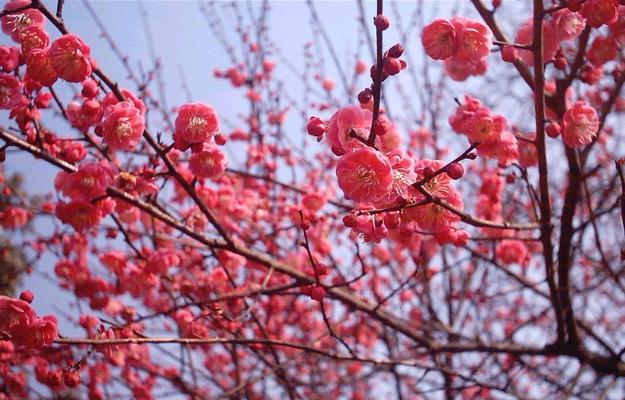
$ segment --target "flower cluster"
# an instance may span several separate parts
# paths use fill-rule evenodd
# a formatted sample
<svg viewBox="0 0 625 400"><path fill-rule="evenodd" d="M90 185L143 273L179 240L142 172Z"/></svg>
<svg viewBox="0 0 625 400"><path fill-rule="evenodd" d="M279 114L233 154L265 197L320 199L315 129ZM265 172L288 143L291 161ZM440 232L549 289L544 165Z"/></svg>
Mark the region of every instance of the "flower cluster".
<svg viewBox="0 0 625 400"><path fill-rule="evenodd" d="M114 201L105 196L107 188L112 185L115 172L112 166L106 162L81 164L76 172L72 173L60 172L55 179L55 188L70 199L68 203L61 201L56 205L56 215L61 221L70 225L78 232L82 232L98 225L102 217L112 212L115 206Z"/></svg>
<svg viewBox="0 0 625 400"><path fill-rule="evenodd" d="M462 17L454 17L449 21L438 19L425 26L422 32L422 41L426 54L436 60L444 60L445 72L453 79L457 81L464 81L470 76L484 75L488 66L486 60L492 47L492 33L486 25L478 21Z"/></svg>
<svg viewBox="0 0 625 400"><path fill-rule="evenodd" d="M31 292L24 292L21 297L29 301L7 297L8 296L0 296L0 332L4 337L17 345L36 349L51 345L58 335L57 324L56 317L50 315L38 317L28 302L33 300Z"/></svg>
<svg viewBox="0 0 625 400"><path fill-rule="evenodd" d="M518 158L518 146L516 137L507 129L507 122L505 118L499 114L495 114L488 108L482 105L480 101L470 96L466 95L464 99L464 103L457 108L453 115L449 118L449 122L454 131L467 137L471 143L479 143L478 150L478 154L485 157L497 159L501 165L507 165Z"/></svg>
<svg viewBox="0 0 625 400"><path fill-rule="evenodd" d="M383 115L375 124L384 127L384 133L376 136L375 146L368 146L367 141L371 128L371 111L352 106L337 110L327 123L316 117L311 118L307 127L311 135L320 138L327 132L327 141L333 153L339 156L336 166L337 181L346 198L357 203L359 212L346 216L343 221L356 234L362 236L365 240L378 242L394 231L410 232L415 233L419 230L431 232L442 242L461 243L467 236L454 226L461 219L453 211L460 212L464 206L462 200L451 184L451 179L460 179L464 173L462 166L456 162L446 167L442 162L428 159L417 160L412 153L405 153L398 148L398 140L387 141L388 137L397 137L397 128ZM400 211L394 211L370 214L368 210L394 208ZM430 198L435 198L446 205L435 204Z"/></svg>

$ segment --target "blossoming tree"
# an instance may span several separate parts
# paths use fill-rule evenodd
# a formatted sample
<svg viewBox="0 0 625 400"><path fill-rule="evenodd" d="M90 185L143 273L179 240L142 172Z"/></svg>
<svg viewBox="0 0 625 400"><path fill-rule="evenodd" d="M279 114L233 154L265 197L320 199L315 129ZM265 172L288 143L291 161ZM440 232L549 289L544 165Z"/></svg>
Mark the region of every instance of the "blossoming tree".
<svg viewBox="0 0 625 400"><path fill-rule="evenodd" d="M340 60L312 0L307 3L316 36L314 45L328 50L345 94L338 95L335 81L321 73L321 59L308 45L303 80L316 73L302 100L288 100L275 70L281 59L268 33L266 1L246 18L239 3L229 5L246 55L239 60L230 44L221 39L234 64L214 76L244 90L249 109L241 111L243 128L228 130L219 109L194 99L170 109L157 89L161 78L159 67L142 75L133 69L92 9L97 27L124 64L134 88L122 88L80 36L63 19L64 1L9 0L0 15L2 31L14 44L0 47L1 156L7 165L17 153L30 153L34 164L56 169L52 195L36 202L3 178L0 223L5 237L28 255L28 270L48 270L77 307L43 316L30 303L50 295L26 290L15 296L0 296L0 398L227 398L231 399L412 398L622 398L625 391L624 270L625 182L620 114L625 110L624 86L625 6L622 0L536 0L524 2L512 19L501 0L472 0L465 14L404 22L393 1L355 2L373 59ZM409 110L412 96L419 98L418 118L396 118L391 97L400 97ZM212 29L222 29L218 6L198 4ZM288 109L295 108L303 117L297 133L283 130ZM454 98L448 93L449 81L462 82L467 91ZM395 30L403 40L392 46L384 37ZM412 89L398 83L401 76L412 76ZM63 120L63 130L50 122L57 116ZM417 17L427 4L415 2ZM41 223L52 227L44 233L36 228ZM345 71L353 67L353 82Z"/></svg>

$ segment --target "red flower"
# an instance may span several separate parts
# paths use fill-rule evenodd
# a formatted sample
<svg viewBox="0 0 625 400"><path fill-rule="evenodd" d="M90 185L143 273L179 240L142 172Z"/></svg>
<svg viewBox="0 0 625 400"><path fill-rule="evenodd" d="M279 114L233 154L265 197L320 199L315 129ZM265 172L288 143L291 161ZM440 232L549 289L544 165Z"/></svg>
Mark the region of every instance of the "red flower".
<svg viewBox="0 0 625 400"><path fill-rule="evenodd" d="M583 146L589 144L597 134L599 127L599 122L597 112L593 107L587 105L582 101L577 101L571 108L567 110L563 118L563 122L562 139L566 145L573 148Z"/></svg>
<svg viewBox="0 0 625 400"><path fill-rule="evenodd" d="M15 70L19 65L20 52L18 48L14 47L0 46L0 71L5 72L11 72Z"/></svg>
<svg viewBox="0 0 625 400"><path fill-rule="evenodd" d="M188 103L180 106L175 122L175 131L173 135L176 148L180 150L185 150L190 146L194 144L208 142L219 128L219 122L214 109L209 105L202 103Z"/></svg>
<svg viewBox="0 0 625 400"><path fill-rule="evenodd" d="M338 155L342 155L348 152L365 147L365 143L353 136L356 135L363 139L368 138L372 119L372 113L357 106L350 106L339 109L330 119L327 135L327 139L333 152Z"/></svg>
<svg viewBox="0 0 625 400"><path fill-rule="evenodd" d="M17 343L30 348L41 348L45 346L50 346L58 336L57 319L53 316L49 315L42 318L38 318L34 321L31 324L25 332L22 332L14 338Z"/></svg>
<svg viewBox="0 0 625 400"><path fill-rule="evenodd" d="M58 157L70 163L75 163L84 159L86 155L86 150L84 146L80 142L73 140L65 140L59 142L59 146L60 150Z"/></svg>
<svg viewBox="0 0 625 400"><path fill-rule="evenodd" d="M15 229L20 227L26 224L28 220L28 212L22 208L13 206L9 206L0 212L0 224L3 228L8 229Z"/></svg>
<svg viewBox="0 0 625 400"><path fill-rule="evenodd" d="M121 92L125 99L125 101L129 102L135 106L139 110L142 115L144 115L146 111L146 107L142 100L137 97L133 92L127 89L121 89ZM119 101L115 93L109 91L101 101L101 108L105 109L110 106L119 103ZM83 84L87 86L93 85L91 82L95 83L96 82L91 80ZM97 86L90 91L97 93Z"/></svg>
<svg viewBox="0 0 625 400"><path fill-rule="evenodd" d="M145 271L152 273L166 275L169 268L176 267L180 262L180 258L174 251L167 249L161 249L151 254L145 267Z"/></svg>
<svg viewBox="0 0 625 400"><path fill-rule="evenodd" d="M422 41L426 54L436 60L443 60L451 57L456 47L456 32L454 26L446 20L438 19L425 26L422 32Z"/></svg>
<svg viewBox="0 0 625 400"><path fill-rule="evenodd" d="M105 109L101 125L99 126L105 143L113 150L130 150L134 148L140 140L145 127L144 117L138 109L128 101L124 101L110 106Z"/></svg>
<svg viewBox="0 0 625 400"><path fill-rule="evenodd" d="M543 61L546 62L552 59L555 55L560 45L557 34L553 27L549 24L543 24ZM533 38L533 19L531 18L521 25L517 32L515 40L516 43L524 45L531 45ZM534 62L532 50L519 49L519 56L526 65L532 66Z"/></svg>
<svg viewBox="0 0 625 400"><path fill-rule="evenodd" d="M90 200L105 194L106 188L113 183L114 171L108 164L101 162L99 163L89 163L81 165L75 173L60 172L55 179L55 188L62 192L73 200Z"/></svg>
<svg viewBox="0 0 625 400"><path fill-rule="evenodd" d="M1 332L12 337L17 330L27 329L35 319L35 314L30 305L30 304L22 300L7 297L7 296L0 295L0 332Z"/></svg>
<svg viewBox="0 0 625 400"><path fill-rule="evenodd" d="M22 53L27 57L32 50L37 49L45 49L48 47L50 39L48 34L45 30L43 26L38 24L34 24L27 27L20 31L19 36L19 42L21 43Z"/></svg>
<svg viewBox="0 0 625 400"><path fill-rule="evenodd" d="M519 152L517 138L509 131L503 131L497 141L494 142L481 144L477 149L477 154L480 156L496 159L500 165L508 165L519 158Z"/></svg>
<svg viewBox="0 0 625 400"><path fill-rule="evenodd" d="M526 246L521 241L517 240L512 240L508 239L506 240L502 240L497 246L495 251L497 259L501 262L505 264L520 264L524 261L528 254L528 250Z"/></svg>
<svg viewBox="0 0 625 400"><path fill-rule="evenodd" d="M0 74L0 109L11 109L19 104L22 96L22 83L18 79L13 76L5 74Z"/></svg>
<svg viewBox="0 0 625 400"><path fill-rule="evenodd" d="M586 25L585 20L576 12L571 11L567 7L552 14L552 25L556 32L559 41L571 41L576 39L583 31Z"/></svg>
<svg viewBox="0 0 625 400"><path fill-rule="evenodd" d="M90 48L78 36L71 34L66 34L55 40L50 47L49 54L52 65L60 78L69 82L81 82L87 78L92 72L90 56Z"/></svg>
<svg viewBox="0 0 625 400"><path fill-rule="evenodd" d="M27 63L27 72L28 76L36 81L43 86L51 86L58 80L58 75L53 67L47 51L40 49L30 51Z"/></svg>
<svg viewBox="0 0 625 400"><path fill-rule="evenodd" d="M618 20L619 0L586 0L580 12L582 16L586 18L589 25L594 28L598 28L604 24L608 25L612 24Z"/></svg>
<svg viewBox="0 0 625 400"><path fill-rule="evenodd" d="M482 143L493 143L498 141L507 125L505 118L500 115L493 115L487 108L483 108L474 113L473 116L466 121L465 132L471 143L479 142Z"/></svg>
<svg viewBox="0 0 625 400"><path fill-rule="evenodd" d="M596 37L587 53L588 59L595 67L601 66L607 62L616 58L618 49L616 43L612 37L605 37L599 36Z"/></svg>
<svg viewBox="0 0 625 400"><path fill-rule="evenodd" d="M427 205L411 207L405 210L405 217L416 222L419 227L426 231L436 233L442 233L448 231L452 225L461 220L459 216L441 206L433 204L427 204ZM453 193L444 200L457 209L463 210L463 201L457 193Z"/></svg>
<svg viewBox="0 0 625 400"><path fill-rule="evenodd" d="M456 33L456 47L453 56L456 61L476 64L488 57L492 46L492 34L489 28L479 21L461 17L453 17L450 22L454 26Z"/></svg>
<svg viewBox="0 0 625 400"><path fill-rule="evenodd" d="M34 24L45 24L45 19L43 15L40 11L33 9L26 9L19 12L6 15L1 20L2 31L6 34L11 36L12 40L19 42L19 35L22 30ZM11 0L5 4L4 9L6 11L11 11L31 4L30 0Z"/></svg>
<svg viewBox="0 0 625 400"><path fill-rule="evenodd" d="M205 145L201 151L192 154L189 160L189 169L197 178L214 178L219 176L225 171L227 163L227 156L218 148L214 146L209 146Z"/></svg>
<svg viewBox="0 0 625 400"><path fill-rule="evenodd" d="M350 199L357 202L375 202L387 194L391 189L394 182L391 165L388 159L378 152L368 147L365 147L342 156L337 163L336 172L339 186L345 194L346 198Z"/></svg>
<svg viewBox="0 0 625 400"><path fill-rule="evenodd" d="M71 225L78 233L99 225L102 215L101 209L87 201L81 200L77 200L66 203L61 201L57 204L56 211L56 215L62 222Z"/></svg>

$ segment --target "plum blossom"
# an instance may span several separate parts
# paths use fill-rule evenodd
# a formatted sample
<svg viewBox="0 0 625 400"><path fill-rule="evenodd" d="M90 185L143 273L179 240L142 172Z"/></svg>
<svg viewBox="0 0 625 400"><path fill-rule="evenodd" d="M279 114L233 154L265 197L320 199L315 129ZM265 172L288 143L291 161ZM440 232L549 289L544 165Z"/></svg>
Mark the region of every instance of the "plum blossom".
<svg viewBox="0 0 625 400"><path fill-rule="evenodd" d="M14 206L8 206L1 211L0 212L0 226L6 229L15 229L25 225L28 221L29 217L29 213L24 209L20 207Z"/></svg>
<svg viewBox="0 0 625 400"><path fill-rule="evenodd" d="M594 28L598 28L604 24L609 25L614 23L618 20L619 10L619 0L586 0L581 9L580 14L585 18L590 26Z"/></svg>
<svg viewBox="0 0 625 400"><path fill-rule="evenodd" d="M86 163L81 165L76 172L72 173L60 172L55 179L55 188L60 191L73 200L90 200L104 195L107 187L113 183L114 171L109 163L103 162L97 163Z"/></svg>
<svg viewBox="0 0 625 400"><path fill-rule="evenodd" d="M346 197L351 200L358 202L376 202L388 193L391 189L394 181L393 177L391 164L387 157L368 147L366 147L349 153L341 157L337 163L336 172L339 186L343 191Z"/></svg>
<svg viewBox="0 0 625 400"><path fill-rule="evenodd" d="M18 105L21 99L22 95L22 83L18 79L13 76L6 74L0 74L0 109L10 109Z"/></svg>
<svg viewBox="0 0 625 400"><path fill-rule="evenodd" d="M55 317L50 315L39 318L29 303L20 299L16 299L5 296L0 296L0 333L6 336L15 344L31 348L39 348L51 345L58 336L57 321Z"/></svg>
<svg viewBox="0 0 625 400"><path fill-rule="evenodd" d="M456 47L456 34L455 27L448 21L441 19L437 19L424 27L422 34L422 40L425 52L432 58L436 60L443 60L451 57Z"/></svg>
<svg viewBox="0 0 625 400"><path fill-rule="evenodd" d="M352 136L357 134L362 138L367 138L369 134L372 117L372 113L357 106L350 106L339 109L330 119L327 135L327 139L333 152L338 155L342 155L348 152L365 147L363 142Z"/></svg>
<svg viewBox="0 0 625 400"><path fill-rule="evenodd" d="M450 22L440 19L436 20L424 27L422 34L422 41L426 54L435 59L444 61L445 72L453 79L459 81L465 80L470 76L483 75L486 71L488 66L486 60L492 47L492 33L488 27L479 21L462 17L453 17Z"/></svg>
<svg viewBox="0 0 625 400"><path fill-rule="evenodd" d="M552 14L552 27L554 28L557 37L559 41L571 41L577 39L584 29L586 25L585 19L578 13L574 12L567 8L559 10Z"/></svg>
<svg viewBox="0 0 625 400"><path fill-rule="evenodd" d="M92 202L81 200L75 200L68 203L63 202L59 202L56 207L56 215L62 222L70 225L78 232L82 232L98 225L102 217L102 212L98 206L90 203Z"/></svg>
<svg viewBox="0 0 625 400"><path fill-rule="evenodd" d="M218 177L225 172L227 163L227 155L214 145L210 145L204 144L203 148L199 151L193 153L189 159L189 169L193 174L195 176L199 178L214 178Z"/></svg>
<svg viewBox="0 0 625 400"><path fill-rule="evenodd" d="M176 148L179 150L185 150L190 146L194 144L208 142L218 130L219 126L219 122L215 110L211 106L204 103L188 103L180 106L175 122L175 131L173 136Z"/></svg>
<svg viewBox="0 0 625 400"><path fill-rule="evenodd" d="M578 101L570 108L565 112L563 119L562 139L566 145L573 148L583 146L589 144L597 134L599 127L599 122L597 112L593 107L587 105L582 101Z"/></svg>
<svg viewBox="0 0 625 400"><path fill-rule="evenodd" d="M558 36L555 29L549 24L543 24L543 61L546 62L550 60L555 56L559 46ZM533 18L530 18L519 27L515 39L516 43L524 45L531 45L533 38ZM531 66L534 64L533 52L525 49L519 49L518 55L526 65Z"/></svg>
<svg viewBox="0 0 625 400"><path fill-rule="evenodd" d="M507 239L499 242L495 250L495 253L498 260L504 264L521 264L526 258L528 254L528 250L522 241L516 240Z"/></svg>
<svg viewBox="0 0 625 400"><path fill-rule="evenodd" d="M145 120L139 109L131 103L127 101L123 101L108 107L104 111L102 122L99 126L104 142L113 150L132 150L140 140L145 128Z"/></svg>
<svg viewBox="0 0 625 400"><path fill-rule="evenodd" d="M71 34L66 34L55 40L51 45L48 51L52 66L60 78L69 82L81 82L91 75L92 71L89 46L82 41L78 36Z"/></svg>
<svg viewBox="0 0 625 400"><path fill-rule="evenodd" d="M1 28L4 33L11 36L12 40L19 42L19 35L22 30L32 25L36 24L41 25L45 24L45 18L40 11L33 9L26 9L19 12L7 14L1 20ZM4 7L4 11L11 11L21 8L30 4L30 0L9 0Z"/></svg>

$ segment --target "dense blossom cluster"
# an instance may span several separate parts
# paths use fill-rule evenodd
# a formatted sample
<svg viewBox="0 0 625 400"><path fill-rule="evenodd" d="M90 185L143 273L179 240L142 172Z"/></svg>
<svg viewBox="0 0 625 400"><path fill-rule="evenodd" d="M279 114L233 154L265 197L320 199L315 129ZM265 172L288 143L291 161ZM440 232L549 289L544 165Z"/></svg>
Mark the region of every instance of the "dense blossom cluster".
<svg viewBox="0 0 625 400"><path fill-rule="evenodd" d="M425 51L431 58L444 61L445 72L453 79L459 81L465 80L470 76L483 75L487 69L487 58L490 53L492 45L492 31L481 22L463 17L454 17L450 21L442 20L436 20L424 27L422 34L422 40Z"/></svg>
<svg viewBox="0 0 625 400"><path fill-rule="evenodd" d="M319 38L304 47L306 71L300 75L305 91L301 103L279 77L282 67L296 69L269 38L265 4L230 4L243 57L228 41L215 4L198 6L231 58L225 68L213 70L218 85L226 85L250 107L233 119L216 103L190 100L173 108L157 93L162 65L136 73L127 58L119 57L129 75L123 87L99 67L88 44L61 19L63 1L57 15L39 1L9 0L3 8L2 30L15 44L0 47L0 110L9 117L0 127L0 161L11 160L18 149L56 168L52 193L29 197L19 190L19 181L0 173L0 230L26 253L24 270L53 281L72 299L72 307L55 317L36 315L29 290L16 297L0 295L0 400L31 397L45 386L57 397L82 396L97 400L118 396L152 400L170 392L190 398L386 398L389 387L401 398L425 398L436 390L465 400L505 396L536 398L562 391L577 374L601 388L624 384L595 382L596 375L623 375L621 328L613 310L623 308L622 195L617 184L625 183L618 125L625 106L620 90L624 85L625 7L617 0L546 1L540 18L520 14L508 43L499 24L504 1L473 2L485 22L462 16L428 20L419 27L380 13L373 18L375 59L371 65L358 56L344 66L333 49L326 61ZM489 86L458 86L457 81L488 74ZM405 42L384 48L384 34L395 28ZM16 261L4 239L0 243L0 266ZM315 36L327 36L310 1ZM309 135L291 135L292 125L302 122ZM399 110L385 96L398 95L405 109ZM64 129L53 130L50 118L64 119ZM415 50L443 63L438 65L415 55ZM539 22L542 49L534 44ZM421 30L421 44L407 33ZM589 313L582 305L599 299ZM499 50L503 61L487 59ZM256 25L245 26L248 11ZM116 46L102 26L104 39ZM540 50L545 65L536 64ZM180 345L174 352L164 344Z"/></svg>
<svg viewBox="0 0 625 400"><path fill-rule="evenodd" d="M0 332L3 340L8 340L17 345L36 349L45 346L49 346L58 335L56 317L50 315L38 317L29 304L33 297L31 293L26 292L21 295L19 299L10 298L6 296L0 296Z"/></svg>

